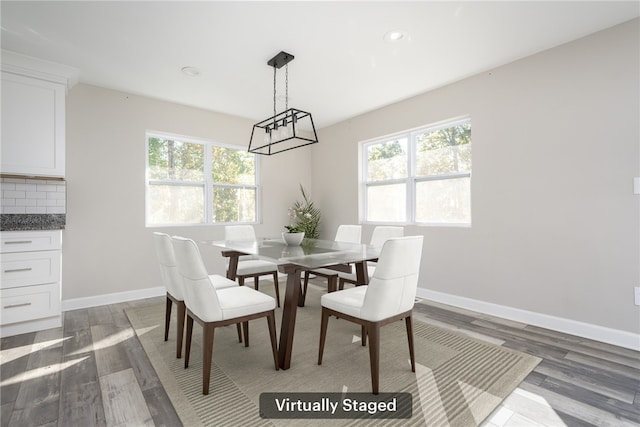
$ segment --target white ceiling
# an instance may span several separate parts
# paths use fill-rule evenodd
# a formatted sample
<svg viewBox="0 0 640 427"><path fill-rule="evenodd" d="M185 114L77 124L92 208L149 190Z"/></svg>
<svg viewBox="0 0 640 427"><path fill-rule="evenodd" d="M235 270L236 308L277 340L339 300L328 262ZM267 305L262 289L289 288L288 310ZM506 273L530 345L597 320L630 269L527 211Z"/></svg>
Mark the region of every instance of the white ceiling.
<svg viewBox="0 0 640 427"><path fill-rule="evenodd" d="M294 54L295 60L289 64L289 106L312 112L317 127L323 127L584 36L639 16L640 2L585 1L411 2L350 2L138 1L118 2L104 1L40 2L3 0L0 5L2 48L78 68L81 82L258 120L271 116L273 111L273 69L265 63L281 50ZM383 41L384 33L397 29L407 32L408 38L393 44ZM185 66L196 66L202 73L197 77L189 77L180 71ZM278 71L278 95L284 95L284 68ZM284 104L279 102L278 111L284 109Z"/></svg>

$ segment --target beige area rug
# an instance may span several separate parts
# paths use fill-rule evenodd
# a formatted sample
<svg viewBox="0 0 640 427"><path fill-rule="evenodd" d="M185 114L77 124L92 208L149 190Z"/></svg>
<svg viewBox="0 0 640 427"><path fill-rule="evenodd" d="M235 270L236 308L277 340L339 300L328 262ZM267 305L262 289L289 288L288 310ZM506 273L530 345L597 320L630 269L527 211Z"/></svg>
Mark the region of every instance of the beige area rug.
<svg viewBox="0 0 640 427"><path fill-rule="evenodd" d="M176 323L174 309L169 342L164 342L164 303L125 310L184 426L236 426L359 425L478 426L518 385L540 363L538 358L471 338L461 334L414 320L416 372L411 372L404 321L383 327L381 335L380 392L407 392L413 395L413 414L411 419L387 420L322 419L310 420L264 419L260 417L259 400L261 392L363 392L370 393L371 389L368 348L361 346L359 326L343 320L330 318L322 366L317 365L320 319L320 297L324 290L310 284L305 308L298 308L291 369L277 372L273 367L266 320L258 319L250 323L250 347L246 348L237 339L236 326L216 328L210 394L202 396L202 368L201 327L195 323L190 365L185 371L182 360L175 357ZM260 288L267 292L274 288L266 282ZM276 309L278 331L281 309ZM280 293L284 295L284 282Z"/></svg>

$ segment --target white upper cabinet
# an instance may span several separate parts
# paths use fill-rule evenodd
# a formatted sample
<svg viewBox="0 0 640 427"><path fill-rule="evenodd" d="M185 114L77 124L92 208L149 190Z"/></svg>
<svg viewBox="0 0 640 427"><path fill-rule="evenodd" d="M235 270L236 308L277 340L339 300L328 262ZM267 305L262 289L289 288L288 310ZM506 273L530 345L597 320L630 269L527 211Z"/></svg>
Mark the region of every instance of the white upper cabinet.
<svg viewBox="0 0 640 427"><path fill-rule="evenodd" d="M65 177L65 86L59 84L4 72L2 72L2 173L41 176Z"/></svg>
<svg viewBox="0 0 640 427"><path fill-rule="evenodd" d="M1 173L6 174L52 177L65 177L65 100L69 79L69 75L58 75L51 72L51 63L29 58L2 51L2 65L1 116L2 124ZM54 72L60 71L62 66L56 65ZM67 73L66 67L62 71Z"/></svg>

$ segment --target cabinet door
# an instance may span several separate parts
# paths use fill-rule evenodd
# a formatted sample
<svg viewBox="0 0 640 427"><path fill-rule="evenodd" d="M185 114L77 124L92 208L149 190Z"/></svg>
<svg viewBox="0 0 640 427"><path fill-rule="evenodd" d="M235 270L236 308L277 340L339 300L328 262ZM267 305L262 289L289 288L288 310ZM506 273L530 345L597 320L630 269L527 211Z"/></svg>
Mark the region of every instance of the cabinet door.
<svg viewBox="0 0 640 427"><path fill-rule="evenodd" d="M65 170L65 85L10 73L2 72L2 150L2 173L41 176L64 176Z"/></svg>

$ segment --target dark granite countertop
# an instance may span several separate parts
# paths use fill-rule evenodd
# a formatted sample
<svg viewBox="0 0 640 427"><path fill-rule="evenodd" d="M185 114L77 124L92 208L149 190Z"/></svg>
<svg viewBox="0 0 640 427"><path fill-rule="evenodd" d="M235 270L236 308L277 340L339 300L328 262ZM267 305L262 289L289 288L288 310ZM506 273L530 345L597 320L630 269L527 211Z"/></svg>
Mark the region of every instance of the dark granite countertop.
<svg viewBox="0 0 640 427"><path fill-rule="evenodd" d="M52 230L65 229L66 221L66 214L0 214L0 231L16 231L39 230Z"/></svg>

